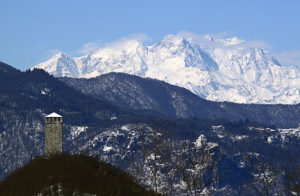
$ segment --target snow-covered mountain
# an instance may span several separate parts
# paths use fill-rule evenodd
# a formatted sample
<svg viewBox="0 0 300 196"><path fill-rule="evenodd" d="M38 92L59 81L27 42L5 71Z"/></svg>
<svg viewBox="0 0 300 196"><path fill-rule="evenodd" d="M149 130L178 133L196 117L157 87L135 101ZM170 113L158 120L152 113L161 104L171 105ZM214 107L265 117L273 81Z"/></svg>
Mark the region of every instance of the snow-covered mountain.
<svg viewBox="0 0 300 196"><path fill-rule="evenodd" d="M281 66L279 62L272 56L268 50L253 46L253 44L246 42L235 37L227 39L214 38L211 36L206 36L201 39L178 35L168 35L152 46L146 46L135 40L127 40L118 44L108 45L99 49L88 55L80 57L72 57L63 53L59 53L49 60L35 66L37 68L41 68L58 77L65 76L77 78L81 77L88 78L97 76L111 72L120 72L158 79L176 85L186 88L203 98L215 101L227 101L241 103L280 103L289 104L300 103L300 66Z"/></svg>

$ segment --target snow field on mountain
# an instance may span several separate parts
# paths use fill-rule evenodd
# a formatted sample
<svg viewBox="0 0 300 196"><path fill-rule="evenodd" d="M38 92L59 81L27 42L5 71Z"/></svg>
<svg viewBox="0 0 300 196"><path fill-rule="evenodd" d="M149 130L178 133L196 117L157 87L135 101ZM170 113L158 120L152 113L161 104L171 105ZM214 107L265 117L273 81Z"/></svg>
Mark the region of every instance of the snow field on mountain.
<svg viewBox="0 0 300 196"><path fill-rule="evenodd" d="M152 46L145 46L141 43L135 40L127 40L118 45L108 45L95 51L88 55L80 57L71 57L63 53L59 53L49 60L34 67L41 68L53 75L59 77L65 76L77 78L89 78L94 77L111 72L120 72L162 80L174 85L186 88L203 98L214 101L227 101L239 103L290 104L300 103L300 66L283 66L265 49L257 47L236 37L226 39L214 38L208 35L199 41L192 38L179 35L168 35Z"/></svg>

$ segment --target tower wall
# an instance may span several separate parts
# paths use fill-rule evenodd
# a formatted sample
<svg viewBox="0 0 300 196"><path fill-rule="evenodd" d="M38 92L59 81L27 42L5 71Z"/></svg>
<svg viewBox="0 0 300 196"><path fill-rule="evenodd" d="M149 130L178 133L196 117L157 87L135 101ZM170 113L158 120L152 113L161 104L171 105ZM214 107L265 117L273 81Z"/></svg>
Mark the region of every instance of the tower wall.
<svg viewBox="0 0 300 196"><path fill-rule="evenodd" d="M62 129L63 125L62 118L57 117L53 118L46 117L45 120L45 154L48 155L59 153L62 153Z"/></svg>

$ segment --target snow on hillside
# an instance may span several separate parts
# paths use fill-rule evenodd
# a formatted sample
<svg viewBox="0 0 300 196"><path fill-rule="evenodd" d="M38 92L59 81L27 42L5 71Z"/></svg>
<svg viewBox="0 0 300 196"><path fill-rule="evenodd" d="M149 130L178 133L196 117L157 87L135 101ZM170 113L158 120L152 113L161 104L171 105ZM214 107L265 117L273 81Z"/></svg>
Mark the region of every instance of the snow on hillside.
<svg viewBox="0 0 300 196"><path fill-rule="evenodd" d="M253 46L253 45L236 37L226 39L214 38L211 36L205 36L201 40L197 40L192 37L177 35L168 35L152 46L146 46L135 40L127 40L118 45L109 45L99 49L88 55L80 57L71 57L62 53L56 55L47 61L35 66L37 68L41 68L58 77L65 76L79 78L88 78L111 72L120 72L158 79L176 85L186 88L203 98L215 101L227 101L241 103L276 103L291 104L300 103L300 66L281 66L279 62L265 49Z"/></svg>

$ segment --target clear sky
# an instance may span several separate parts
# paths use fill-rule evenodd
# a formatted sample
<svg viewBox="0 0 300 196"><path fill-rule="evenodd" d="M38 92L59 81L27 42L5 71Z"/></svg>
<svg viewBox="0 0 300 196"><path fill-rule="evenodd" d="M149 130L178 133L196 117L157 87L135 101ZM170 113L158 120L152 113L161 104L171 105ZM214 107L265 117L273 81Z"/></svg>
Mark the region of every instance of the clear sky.
<svg viewBox="0 0 300 196"><path fill-rule="evenodd" d="M91 42L105 44L122 38L138 34L146 35L151 39L148 44L154 43L168 34L186 31L201 35L206 34L225 34L229 36L236 36L247 41L262 41L267 43L271 52L279 58L282 63L291 64L300 62L300 0L294 0L184 0L118 0L18 0L0 0L0 61L5 62L21 70L27 69L47 59L57 51L62 51L68 54L76 56L85 44Z"/></svg>

